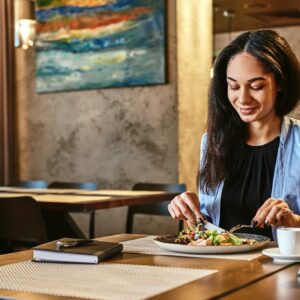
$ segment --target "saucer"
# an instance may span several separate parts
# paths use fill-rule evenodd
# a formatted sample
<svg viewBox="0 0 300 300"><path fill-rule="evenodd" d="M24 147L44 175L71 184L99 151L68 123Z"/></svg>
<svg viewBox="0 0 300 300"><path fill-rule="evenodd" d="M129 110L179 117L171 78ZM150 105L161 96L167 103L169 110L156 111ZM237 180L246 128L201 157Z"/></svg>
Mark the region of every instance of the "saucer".
<svg viewBox="0 0 300 300"><path fill-rule="evenodd" d="M285 263L293 262L297 262L300 261L300 255L287 255L281 254L279 249L278 247L276 248L271 248L265 249L261 252L265 255L273 258L275 261Z"/></svg>

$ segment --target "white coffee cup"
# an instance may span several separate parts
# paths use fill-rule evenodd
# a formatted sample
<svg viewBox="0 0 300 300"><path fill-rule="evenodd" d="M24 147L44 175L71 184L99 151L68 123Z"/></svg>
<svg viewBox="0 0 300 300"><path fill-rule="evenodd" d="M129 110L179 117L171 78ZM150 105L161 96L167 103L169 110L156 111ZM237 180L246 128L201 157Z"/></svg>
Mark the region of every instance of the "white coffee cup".
<svg viewBox="0 0 300 300"><path fill-rule="evenodd" d="M300 228L285 227L281 227L277 229L277 239L279 247L280 253L284 255L299 255L300 257Z"/></svg>

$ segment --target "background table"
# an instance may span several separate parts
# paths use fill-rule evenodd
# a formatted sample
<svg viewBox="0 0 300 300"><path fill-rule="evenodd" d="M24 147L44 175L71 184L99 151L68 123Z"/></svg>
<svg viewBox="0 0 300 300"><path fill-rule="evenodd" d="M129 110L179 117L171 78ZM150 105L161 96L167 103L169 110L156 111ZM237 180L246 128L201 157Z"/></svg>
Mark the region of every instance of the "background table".
<svg viewBox="0 0 300 300"><path fill-rule="evenodd" d="M90 213L100 209L105 209L133 205L140 205L170 200L178 194L156 191L141 191L119 190L107 190L89 191L65 189L32 189L16 188L0 187L0 201L2 196L3 197L30 196L38 201L43 211L47 232L49 240L54 240L63 237L71 237L84 238L83 234L77 225L69 215L68 212L77 212ZM92 214L90 219L89 230L89 236L93 239L95 223L94 214Z"/></svg>
<svg viewBox="0 0 300 300"><path fill-rule="evenodd" d="M299 299L300 294L299 283L295 274L300 264L275 264L272 259L265 256L259 258L251 261L239 261L226 259L196 258L161 256L123 253L108 262L116 263L133 264L156 266L178 267L204 269L216 269L220 271L209 276L192 282L181 287L168 291L151 299L210 299L214 298L235 299L269 299ZM25 299L73 299L71 298L58 297L6 290L0 290L0 294ZM27 260L32 257L32 251L26 251L22 252L0 256L0 265L12 263ZM118 242L141 237L141 235L133 235L124 234L98 239L100 240Z"/></svg>

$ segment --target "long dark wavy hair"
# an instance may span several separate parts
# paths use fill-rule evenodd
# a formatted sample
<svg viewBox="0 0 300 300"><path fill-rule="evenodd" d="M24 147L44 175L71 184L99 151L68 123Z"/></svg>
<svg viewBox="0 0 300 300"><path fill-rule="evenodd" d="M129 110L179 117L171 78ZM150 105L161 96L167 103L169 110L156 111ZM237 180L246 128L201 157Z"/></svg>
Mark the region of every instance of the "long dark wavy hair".
<svg viewBox="0 0 300 300"><path fill-rule="evenodd" d="M241 119L229 101L227 94L227 67L230 60L236 55L243 52L249 53L263 64L265 70L274 74L276 82L282 89L277 95L275 107L278 116L282 117L292 111L298 105L300 90L299 62L285 39L275 31L271 30L260 29L255 31L249 31L242 34L235 39L226 47L221 52L218 56L215 62L213 76L210 87L209 96L207 130L207 145L198 175L198 184L202 190L207 192L215 189L220 182L226 179L234 168L237 155L243 148L246 137L246 125Z"/></svg>

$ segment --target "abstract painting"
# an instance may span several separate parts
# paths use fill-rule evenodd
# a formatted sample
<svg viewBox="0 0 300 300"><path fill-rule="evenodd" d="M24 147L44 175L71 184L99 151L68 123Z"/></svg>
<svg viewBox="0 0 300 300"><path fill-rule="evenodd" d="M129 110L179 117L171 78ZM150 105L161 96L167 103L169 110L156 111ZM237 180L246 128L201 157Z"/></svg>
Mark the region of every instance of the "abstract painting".
<svg viewBox="0 0 300 300"><path fill-rule="evenodd" d="M165 52L166 3L162 0L36 0L37 35L36 46L36 78L37 92L48 92L130 86L160 84L164 83L166 79Z"/></svg>

